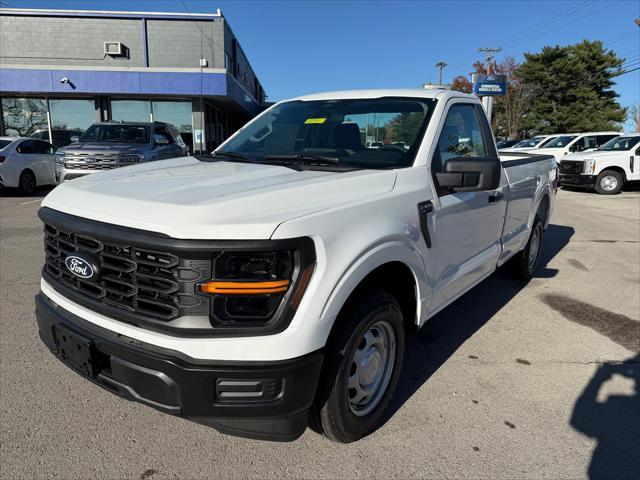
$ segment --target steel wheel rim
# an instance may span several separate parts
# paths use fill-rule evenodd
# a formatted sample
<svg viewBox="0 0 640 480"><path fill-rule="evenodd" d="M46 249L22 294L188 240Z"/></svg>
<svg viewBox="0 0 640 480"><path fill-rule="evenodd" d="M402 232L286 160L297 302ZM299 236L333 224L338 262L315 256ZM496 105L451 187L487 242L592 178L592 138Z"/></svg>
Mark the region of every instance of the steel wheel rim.
<svg viewBox="0 0 640 480"><path fill-rule="evenodd" d="M614 190L617 186L618 182L617 178L612 175L607 175L601 179L600 184L603 190L609 191Z"/></svg>
<svg viewBox="0 0 640 480"><path fill-rule="evenodd" d="M394 329L388 321L382 320L375 323L366 330L359 340L357 347L350 360L349 375L347 382L347 393L349 405L352 413L360 418L369 414L379 405L387 390L395 366L396 346L396 337Z"/></svg>
<svg viewBox="0 0 640 480"><path fill-rule="evenodd" d="M528 264L529 271L533 271L537 262L539 252L540 242L540 235L539 228L535 228L532 234L532 236L529 249Z"/></svg>

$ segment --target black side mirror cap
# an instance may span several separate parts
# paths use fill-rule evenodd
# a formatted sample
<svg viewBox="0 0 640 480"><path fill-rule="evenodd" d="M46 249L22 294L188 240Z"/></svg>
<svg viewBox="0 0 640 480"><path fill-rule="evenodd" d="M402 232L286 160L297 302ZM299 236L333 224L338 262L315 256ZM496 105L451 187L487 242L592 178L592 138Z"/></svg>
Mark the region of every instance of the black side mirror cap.
<svg viewBox="0 0 640 480"><path fill-rule="evenodd" d="M444 172L439 172L435 174L440 188L452 190L458 192L477 191L494 190L499 187L501 174L501 163L499 158L479 158L458 157L447 160L444 164Z"/></svg>

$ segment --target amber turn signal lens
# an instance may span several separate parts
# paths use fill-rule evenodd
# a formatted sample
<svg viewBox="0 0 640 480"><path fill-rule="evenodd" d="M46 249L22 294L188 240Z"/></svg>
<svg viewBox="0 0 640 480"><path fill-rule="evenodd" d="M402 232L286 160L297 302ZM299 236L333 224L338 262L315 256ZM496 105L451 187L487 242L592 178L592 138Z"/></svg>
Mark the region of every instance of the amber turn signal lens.
<svg viewBox="0 0 640 480"><path fill-rule="evenodd" d="M207 282L199 286L202 293L229 295L241 295L272 294L287 292L290 282L289 280L279 280L277 281L259 281L243 282L215 281Z"/></svg>

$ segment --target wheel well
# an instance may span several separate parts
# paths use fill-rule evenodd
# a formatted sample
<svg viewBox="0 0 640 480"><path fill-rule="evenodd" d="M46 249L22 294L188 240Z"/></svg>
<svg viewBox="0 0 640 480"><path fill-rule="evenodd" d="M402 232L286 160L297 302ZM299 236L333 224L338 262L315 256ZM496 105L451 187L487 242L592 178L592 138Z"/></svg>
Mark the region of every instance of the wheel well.
<svg viewBox="0 0 640 480"><path fill-rule="evenodd" d="M546 226L548 217L550 204L549 197L546 193L541 200L537 212L538 216L540 217L542 221L544 226Z"/></svg>
<svg viewBox="0 0 640 480"><path fill-rule="evenodd" d="M416 327L417 297L417 291L415 278L410 268L405 263L395 261L381 265L369 273L358 285L351 293L340 311L343 311L356 296L363 290L368 288L375 287L385 291L394 297L400 306L405 324L408 330Z"/></svg>
<svg viewBox="0 0 640 480"><path fill-rule="evenodd" d="M614 171L618 173L622 176L623 181L626 182L626 173L624 169L620 167L614 166L610 166L612 167L607 167L602 170L598 175L599 175L606 171Z"/></svg>

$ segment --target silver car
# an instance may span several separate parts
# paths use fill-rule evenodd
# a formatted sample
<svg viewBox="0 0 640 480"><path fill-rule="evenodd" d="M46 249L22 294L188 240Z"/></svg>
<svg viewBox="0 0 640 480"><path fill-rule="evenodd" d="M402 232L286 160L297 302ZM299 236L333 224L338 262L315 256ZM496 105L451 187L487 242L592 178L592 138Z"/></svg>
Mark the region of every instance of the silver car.
<svg viewBox="0 0 640 480"><path fill-rule="evenodd" d="M57 151L56 163L56 178L59 183L68 180L96 172L144 162L173 158L187 155L188 149L177 130L172 125L161 122L98 122L89 127L80 138L71 138L75 142Z"/></svg>

